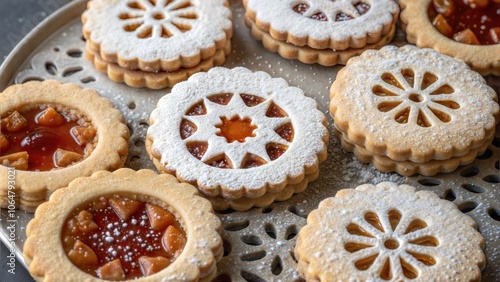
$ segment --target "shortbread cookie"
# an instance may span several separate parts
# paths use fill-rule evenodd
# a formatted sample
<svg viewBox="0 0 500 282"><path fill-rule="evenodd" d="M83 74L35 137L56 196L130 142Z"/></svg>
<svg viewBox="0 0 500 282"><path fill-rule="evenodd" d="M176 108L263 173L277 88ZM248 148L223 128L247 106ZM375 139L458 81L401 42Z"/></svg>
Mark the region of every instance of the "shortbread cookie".
<svg viewBox="0 0 500 282"><path fill-rule="evenodd" d="M496 0L473 1L451 0L446 1L426 0L417 1L409 0L400 0L402 26L406 32L408 41L420 47L430 47L440 52L462 60L474 69L484 75L491 74L500 75L500 13L500 2Z"/></svg>
<svg viewBox="0 0 500 282"><path fill-rule="evenodd" d="M205 196L212 197L220 196L234 200L242 197L257 198L269 192L274 193L280 192L287 185L301 182L305 175L317 171L319 162L326 160L326 145L329 135L325 126L326 118L317 108L317 104L313 99L306 97L301 89L288 86L287 82L280 78L272 78L265 72L254 72L242 67L231 69L220 68L211 69L208 73L198 73L173 88L171 93L161 98L156 109L151 114L147 139L152 143L148 150L151 157L159 160L158 170L176 175L181 181L196 184Z"/></svg>
<svg viewBox="0 0 500 282"><path fill-rule="evenodd" d="M298 260L298 268L307 281L481 281L481 271L485 266L486 260L482 250L484 240L480 233L476 231L476 224L473 219L461 212L453 203L439 198L435 193L428 191L417 191L411 186L385 182L377 185L366 184L353 189L340 190L335 197L323 200L317 209L311 212L307 219L307 225L300 230L295 249L295 256Z"/></svg>
<svg viewBox="0 0 500 282"><path fill-rule="evenodd" d="M2 121L0 179L7 179L13 170L15 174L15 185L9 185L8 180L0 184L1 194L11 197L11 191L20 199L32 202L44 200L57 189L67 186L74 178L90 175L97 170L114 170L124 165L128 149L129 131L123 116L110 101L102 97L94 90L82 88L74 84L64 84L54 81L30 82L9 87L0 96L2 106L0 114ZM4 206L8 203L3 201L0 205Z"/></svg>
<svg viewBox="0 0 500 282"><path fill-rule="evenodd" d="M34 218L27 226L27 239L24 245L24 255L31 274L38 281L94 281L111 280L158 281L168 277L169 281L211 281L216 275L216 263L223 255L222 240L220 236L221 222L214 213L209 202L198 195L196 188L187 184L181 184L171 175L159 175L149 170L133 171L129 169L120 169L113 173L101 171L94 174L90 177L76 179L66 188L56 191L47 203L42 204L37 210Z"/></svg>
<svg viewBox="0 0 500 282"><path fill-rule="evenodd" d="M223 48L232 36L232 29L231 12L228 6L227 0L185 0L161 1L139 0L125 1L93 0L88 3L88 9L82 14L83 28L83 33L94 53L98 53L106 62L119 65L122 69L139 70L147 72L171 71L183 68L193 68L205 60L214 56L217 50Z"/></svg>
<svg viewBox="0 0 500 282"><path fill-rule="evenodd" d="M332 66L338 64L345 65L350 58L358 55L368 49L378 49L386 45L392 41L394 37L396 28L394 25L388 34L383 36L377 43L365 45L363 48L356 49L352 48L341 50L324 49L320 50L311 48L307 46L300 47L281 41L275 39L265 32L259 29L256 25L250 18L246 17L245 20L246 25L251 29L251 33L253 37L262 42L264 47L269 51L277 53L284 58L289 59L297 59L302 62L308 64L312 64L317 63L324 66Z"/></svg>
<svg viewBox="0 0 500 282"><path fill-rule="evenodd" d="M420 49L410 45L400 48L393 46L385 47L379 51L370 50L365 52L360 56L349 60L346 67L341 70L331 88L331 97L330 110L335 122L336 128L347 134L347 139L354 144L365 148L374 155L384 155L396 161L409 161L423 163L432 160L443 160L466 155L473 149L481 147L494 134L495 126L499 119L500 111L495 91L487 85L483 78L461 61L441 54L431 49Z"/></svg>
<svg viewBox="0 0 500 282"><path fill-rule="evenodd" d="M384 156L373 154L361 146L355 145L346 139L345 133L341 133L335 129L335 133L341 142L342 148L347 151L353 152L360 161L364 163L372 163L377 170L384 172L391 172L395 171L399 174L406 176L411 176L417 174L428 176L432 176L441 173L448 173L455 170L460 166L464 166L473 162L476 157L484 153L491 143L494 137L490 137L481 147L471 150L465 155L444 160L431 160L424 163L418 163L410 161L396 161Z"/></svg>
<svg viewBox="0 0 500 282"><path fill-rule="evenodd" d="M198 72L207 70L215 66L220 66L225 62L226 56L230 53L231 47L231 42L227 41L226 46L222 49L218 49L214 56L201 61L198 65L190 68L183 68L173 71L146 72L138 70L131 70L125 69L116 64L107 62L102 59L99 54L95 53L88 47L85 51L85 55L95 66L97 70L107 74L110 79L116 82L123 82L128 85L134 87L146 87L152 89L161 89L167 87L172 87L176 84L187 79L191 75Z"/></svg>
<svg viewBox="0 0 500 282"><path fill-rule="evenodd" d="M375 1L367 0L328 1L322 0L306 0L302 1L290 0L270 0L266 1L252 0L242 0L247 11L245 15L255 22L258 28L269 34L276 40L290 43L297 46L307 46L317 49L325 49L344 50L350 48L361 48L368 44L374 44L380 41L382 37L390 32L398 18L399 8L394 0L379 0Z"/></svg>
<svg viewBox="0 0 500 282"><path fill-rule="evenodd" d="M296 184L289 184L284 187L280 192L274 193L267 193L260 197L256 198L250 198L244 197L234 200L229 199L218 196L216 197L206 197L212 204L213 208L216 210L226 210L230 208L239 211L246 211L254 207L265 207L271 204L276 201L284 201L290 199L294 194L302 192L306 189L309 183L317 179L319 173L319 169L317 171L306 175L302 181Z"/></svg>

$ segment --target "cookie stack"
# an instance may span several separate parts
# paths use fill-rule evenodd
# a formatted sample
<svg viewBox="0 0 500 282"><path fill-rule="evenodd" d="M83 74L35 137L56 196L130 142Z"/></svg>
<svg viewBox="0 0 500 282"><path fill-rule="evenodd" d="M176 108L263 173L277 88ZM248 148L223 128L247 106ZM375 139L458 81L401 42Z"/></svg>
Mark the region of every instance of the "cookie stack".
<svg viewBox="0 0 500 282"><path fill-rule="evenodd" d="M288 59L297 59L304 63L311 64L316 63L326 66L346 63L348 59L359 54L368 49L377 49L391 42L394 37L399 11L399 5L394 0L362 1L332 1L310 0L306 1L286 0L271 0L267 1L251 0L242 0L246 9L245 18L245 23L251 30L252 36L261 41L266 49Z"/></svg>
<svg viewBox="0 0 500 282"><path fill-rule="evenodd" d="M175 0L171 1L147 1L143 0L127 1L116 1L94 0L89 2L88 9L82 14L83 28L83 34L86 40L86 46L85 55L95 66L98 70L107 74L112 81L123 82L129 86L156 89L171 87L177 83L186 79L194 73L207 70L214 66L222 65L231 48L232 26L232 15L226 0L192 1Z"/></svg>
<svg viewBox="0 0 500 282"><path fill-rule="evenodd" d="M363 163L373 163L378 170L385 172L395 171L402 175L409 176L417 173L430 176L442 172L451 172L459 166L468 164L485 151L494 138L495 126L499 121L500 111L495 92L477 72L471 70L463 61L446 56L430 49L419 49L411 44L400 48L391 45L378 50L367 51L358 57L351 59L339 73L331 88L331 98L330 109L334 122L336 133L345 149L354 153Z"/></svg>
<svg viewBox="0 0 500 282"><path fill-rule="evenodd" d="M156 109L152 112L147 137L147 150L156 167L163 172L174 174L181 181L196 185L202 194L211 201L215 210L224 210L230 208L237 210L247 210L254 206L261 207L269 205L274 201L280 201L288 199L295 193L303 191L309 183L317 178L319 170L319 163L326 159L326 145L329 138L325 116L318 110L315 100L305 96L301 89L288 86L287 82L280 78L271 78L269 74L262 72L254 72L242 67L231 69L216 67L205 73L198 73L173 88L171 93L161 98Z"/></svg>

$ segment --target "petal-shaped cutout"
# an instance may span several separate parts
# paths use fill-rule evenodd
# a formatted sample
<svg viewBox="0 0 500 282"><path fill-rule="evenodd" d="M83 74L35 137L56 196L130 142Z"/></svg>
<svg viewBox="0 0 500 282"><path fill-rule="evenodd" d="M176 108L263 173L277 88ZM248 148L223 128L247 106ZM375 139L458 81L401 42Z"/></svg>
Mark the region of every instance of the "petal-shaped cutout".
<svg viewBox="0 0 500 282"><path fill-rule="evenodd" d="M265 101L265 99L261 97L255 95L245 94L240 94L241 99L242 99L246 106L251 107L256 106L260 104Z"/></svg>
<svg viewBox="0 0 500 282"><path fill-rule="evenodd" d="M398 95L388 90L382 86L380 85L375 85L372 89L373 94L384 97L385 96L398 96Z"/></svg>
<svg viewBox="0 0 500 282"><path fill-rule="evenodd" d="M175 21L173 19L171 23L175 26L182 32L186 32L192 29L192 26L185 23L175 22L177 21Z"/></svg>
<svg viewBox="0 0 500 282"><path fill-rule="evenodd" d="M418 253L410 251L407 250L407 253L414 257L416 259L421 262L427 266L431 266L436 264L436 260L432 257L430 255Z"/></svg>
<svg viewBox="0 0 500 282"><path fill-rule="evenodd" d="M207 97L208 100L214 103L216 103L222 105L227 105L231 100L233 96L233 94L231 93L219 93L221 94L212 95Z"/></svg>
<svg viewBox="0 0 500 282"><path fill-rule="evenodd" d="M134 1L129 3L126 5L132 9L141 10L146 10L146 8L138 1Z"/></svg>
<svg viewBox="0 0 500 282"><path fill-rule="evenodd" d="M377 105L377 109L382 112L388 112L392 110L402 103L401 101L384 101L386 102L382 102Z"/></svg>
<svg viewBox="0 0 500 282"><path fill-rule="evenodd" d="M208 148L208 142L190 142L185 145L190 153L199 160L201 160Z"/></svg>
<svg viewBox="0 0 500 282"><path fill-rule="evenodd" d="M350 223L346 228L349 234L367 237L374 238L374 236L355 223Z"/></svg>
<svg viewBox="0 0 500 282"><path fill-rule="evenodd" d="M439 240L436 238L432 236L425 236L409 241L409 243L418 245L423 246L437 247L439 244Z"/></svg>
<svg viewBox="0 0 500 282"><path fill-rule="evenodd" d="M186 115L191 116L205 115L207 113L205 105L203 101L200 101L187 110Z"/></svg>
<svg viewBox="0 0 500 282"><path fill-rule="evenodd" d="M417 120L417 124L422 127L431 127L432 125L431 123L425 114L420 110L419 111Z"/></svg>
<svg viewBox="0 0 500 282"><path fill-rule="evenodd" d="M335 21L345 21L349 20L354 19L353 17L345 13L341 12L342 13L338 13L335 18ZM323 17L325 18L324 21L328 20L326 18L326 16Z"/></svg>
<svg viewBox="0 0 500 282"><path fill-rule="evenodd" d="M271 264L271 271L274 275L278 275L282 272L283 268L283 263L280 257L276 255Z"/></svg>
<svg viewBox="0 0 500 282"><path fill-rule="evenodd" d="M461 106L457 103L453 101L449 100L445 100L447 101L433 101L433 102L444 106L451 109L459 109Z"/></svg>
<svg viewBox="0 0 500 282"><path fill-rule="evenodd" d="M293 7L293 9L296 13L303 14L311 7L309 5L304 3L301 3Z"/></svg>
<svg viewBox="0 0 500 282"><path fill-rule="evenodd" d="M383 81L387 83L403 90L405 89L403 87L394 76L393 74L389 73L383 73L381 77Z"/></svg>
<svg viewBox="0 0 500 282"><path fill-rule="evenodd" d="M404 260L405 259L400 258L400 263L403 271L403 275L408 278L410 279L414 279L418 277L418 271L410 264Z"/></svg>
<svg viewBox="0 0 500 282"><path fill-rule="evenodd" d="M433 95L446 94L450 94L454 93L454 89L450 86L447 84L445 84L437 89L431 93L429 94Z"/></svg>
<svg viewBox="0 0 500 282"><path fill-rule="evenodd" d="M363 258L355 262L355 267L360 270L365 270L369 269L379 254L374 254L376 255L368 256L370 257Z"/></svg>
<svg viewBox="0 0 500 282"><path fill-rule="evenodd" d="M436 109L429 107L429 110L440 120L444 123L450 122L451 120L451 116L448 115L448 114Z"/></svg>
<svg viewBox="0 0 500 282"><path fill-rule="evenodd" d="M414 87L415 75L413 70L411 69L403 69L401 72L401 73L404 78L408 83L411 87Z"/></svg>
<svg viewBox="0 0 500 282"><path fill-rule="evenodd" d="M353 253L366 248L372 247L374 246L360 243L349 242L344 245L345 250L351 253Z"/></svg>
<svg viewBox="0 0 500 282"><path fill-rule="evenodd" d="M388 218L391 225L392 230L395 231L402 217L402 213L395 209L394 209L388 212Z"/></svg>
<svg viewBox="0 0 500 282"><path fill-rule="evenodd" d="M162 25L161 33L161 37L166 38L172 37L173 35L173 34L166 26Z"/></svg>
<svg viewBox="0 0 500 282"><path fill-rule="evenodd" d="M365 220L371 225L382 232L386 232L385 231L377 214L373 212L366 212L364 216Z"/></svg>
<svg viewBox="0 0 500 282"><path fill-rule="evenodd" d="M395 121L399 123L404 124L408 123L408 120L410 112L410 108L408 107L401 110L401 111L397 113L395 117Z"/></svg>
<svg viewBox="0 0 500 282"><path fill-rule="evenodd" d="M124 30L127 32L131 32L136 31L139 27L143 25L144 22L135 22L137 23L132 23L124 26Z"/></svg>
<svg viewBox="0 0 500 282"><path fill-rule="evenodd" d="M390 260L391 259L387 258L380 272L380 278L382 278L384 280L391 280L392 278L392 272L390 262Z"/></svg>
<svg viewBox="0 0 500 282"><path fill-rule="evenodd" d="M197 130L197 126L192 122L188 120L184 119L181 121L180 130L180 135L182 140L184 140L193 135Z"/></svg>
<svg viewBox="0 0 500 282"><path fill-rule="evenodd" d="M266 113L266 116L271 118L275 118L286 117L289 115L277 105L273 102L272 102L269 107Z"/></svg>
<svg viewBox="0 0 500 282"><path fill-rule="evenodd" d="M422 78L421 90L425 90L428 87L434 83L438 80L437 76L431 73L427 72L425 72L424 75L423 80Z"/></svg>
<svg viewBox="0 0 500 282"><path fill-rule="evenodd" d="M405 234L411 233L416 231L419 230L426 228L428 226L427 223L420 219L414 219L409 225L404 233Z"/></svg>

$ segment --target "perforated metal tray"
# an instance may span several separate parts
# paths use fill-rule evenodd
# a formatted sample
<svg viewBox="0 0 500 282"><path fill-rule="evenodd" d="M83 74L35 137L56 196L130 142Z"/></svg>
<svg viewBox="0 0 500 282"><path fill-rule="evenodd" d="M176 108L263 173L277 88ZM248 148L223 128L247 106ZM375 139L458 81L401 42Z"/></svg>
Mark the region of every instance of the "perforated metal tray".
<svg viewBox="0 0 500 282"><path fill-rule="evenodd" d="M500 138L499 133L488 150L472 164L451 173L434 177L419 177L405 178L395 174L380 173L370 165L362 165L353 155L342 150L338 141L332 133L328 149L328 160L320 166L320 177L303 192L286 201L275 203L268 207L253 209L247 212L227 212L219 214L223 224L224 257L218 265L218 276L216 281L293 281L300 280L293 255L296 233L305 225L307 216L322 199L333 196L341 188L352 188L364 183L378 183L383 181L406 182L422 189L434 191L443 198L454 202L461 210L474 218L486 240L485 251L488 263L483 273L483 281L493 281L500 276L500 178ZM33 30L12 52L0 69L0 91L13 83L20 83L31 80L56 79L63 82L70 82L98 90L104 96L112 100L116 107L122 111L131 130L130 151L126 165L134 169L155 168L145 153L144 142L150 114L160 97L168 93L169 89L157 91L131 88L111 81L104 75L98 72L82 55L85 45L81 32L80 16L85 8L86 1L77 0L62 8ZM235 30L232 44L233 49L224 67L244 66L255 71L260 70L265 71L276 77L283 77L293 86L302 87L307 95L315 98L328 119L331 133L333 122L328 112L329 88L341 66L329 68L287 60L265 50L260 43L253 39L243 22L244 10L239 0L231 0ZM25 227L33 215L17 211L17 226L14 244L19 259L22 263L22 248L25 237ZM2 210L0 239L8 245L10 233L7 229L8 210ZM487 77L488 82L500 93L500 77ZM399 30L394 45L405 45L403 33Z"/></svg>

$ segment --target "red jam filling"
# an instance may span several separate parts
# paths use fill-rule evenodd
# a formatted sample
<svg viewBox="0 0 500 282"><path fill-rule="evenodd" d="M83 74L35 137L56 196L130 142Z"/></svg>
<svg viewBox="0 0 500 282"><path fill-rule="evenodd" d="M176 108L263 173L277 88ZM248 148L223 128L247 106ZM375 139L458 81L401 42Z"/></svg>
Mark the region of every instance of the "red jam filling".
<svg viewBox="0 0 500 282"><path fill-rule="evenodd" d="M96 133L95 129L90 127L90 123L83 120L63 111L59 111L52 107L44 105L28 109L21 109L10 113L2 118L1 123L2 134L0 136L0 163L4 165L11 166L21 170L38 171L47 171L56 168L65 167L75 162L82 160L86 152L87 145L95 139Z"/></svg>
<svg viewBox="0 0 500 282"><path fill-rule="evenodd" d="M64 224L62 234L63 246L68 257L75 265L85 272L105 280L123 280L134 279L147 276L160 271L172 263L181 253L187 240L186 235L175 216L166 209L151 203L115 195L111 197L102 197L80 207L73 211Z"/></svg>
<svg viewBox="0 0 500 282"><path fill-rule="evenodd" d="M462 43L476 45L488 45L500 43L500 1L496 0L433 0L428 9L429 18L437 30L444 35L457 41Z"/></svg>
<svg viewBox="0 0 500 282"><path fill-rule="evenodd" d="M359 15L362 15L368 12L371 6L368 4L361 2L358 3L352 6L358 11ZM305 3L300 3L291 8L297 13L303 15L310 9L309 5ZM343 12L340 12L335 15L335 17L334 21L345 21L354 19L355 17L352 16ZM328 21L328 17L322 12L318 12L310 16L310 18L315 20L322 21Z"/></svg>

